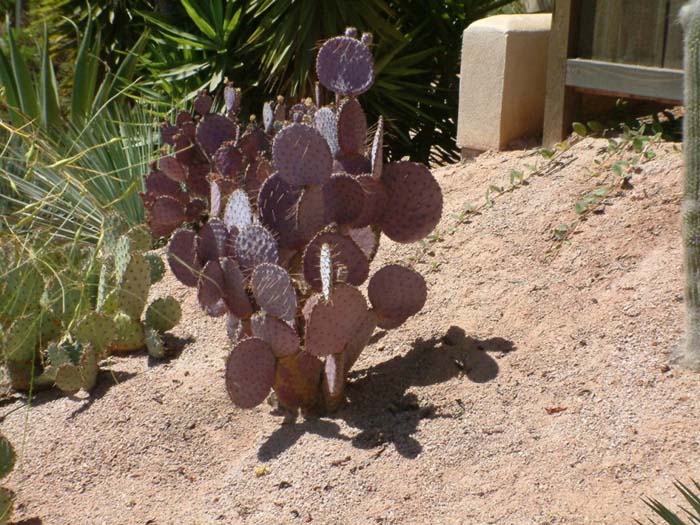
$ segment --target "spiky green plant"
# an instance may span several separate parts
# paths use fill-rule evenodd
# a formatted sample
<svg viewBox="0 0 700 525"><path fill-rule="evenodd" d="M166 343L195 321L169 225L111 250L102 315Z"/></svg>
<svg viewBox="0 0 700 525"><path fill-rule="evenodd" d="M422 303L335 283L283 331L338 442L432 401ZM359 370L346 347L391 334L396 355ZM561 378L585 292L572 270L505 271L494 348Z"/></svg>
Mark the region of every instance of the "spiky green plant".
<svg viewBox="0 0 700 525"><path fill-rule="evenodd" d="M685 91L684 144L685 178L682 213L683 217L683 239L684 249L686 321L685 347L683 358L686 365L694 369L700 369L700 0L692 0L681 9L680 15L684 30L685 46Z"/></svg>
<svg viewBox="0 0 700 525"><path fill-rule="evenodd" d="M681 482L677 481L673 485L680 493L691 508L682 508L682 514L675 513L658 500L653 498L642 498L645 504L668 525L700 525L700 484L693 480L691 488ZM648 518L648 522L652 525L658 525L655 520ZM644 525L643 521L635 520L638 525Z"/></svg>

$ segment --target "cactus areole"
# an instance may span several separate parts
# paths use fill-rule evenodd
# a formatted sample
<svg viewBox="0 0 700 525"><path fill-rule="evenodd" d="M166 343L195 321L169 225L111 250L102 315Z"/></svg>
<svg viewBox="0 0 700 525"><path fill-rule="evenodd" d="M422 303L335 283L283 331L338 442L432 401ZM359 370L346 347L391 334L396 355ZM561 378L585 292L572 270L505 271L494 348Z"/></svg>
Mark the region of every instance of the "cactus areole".
<svg viewBox="0 0 700 525"><path fill-rule="evenodd" d="M257 406L274 391L280 408L303 413L333 410L343 403L347 375L377 327L396 328L424 307L428 290L421 274L396 264L372 272L370 265L376 253L382 233L395 242L412 243L428 235L441 220L442 190L426 166L409 162L383 163L382 147L384 126L380 117L374 136L368 138L366 115L356 97L368 90L375 81L375 66L369 46L371 37L349 29L345 35L329 39L319 50L316 65L320 83L335 94L336 106L319 107L309 99L288 108L282 96L264 105L261 127L254 118L246 126L239 121L240 91L227 84L223 114L211 114L211 96L203 91L194 103L195 115L181 111L174 124L163 125L162 138L168 150L146 176L143 200L148 212L148 222L155 235L171 236L166 255L172 272L184 285L196 287L199 303L208 315L225 316L232 345L225 372L226 388L233 402L242 409ZM369 302L358 289L368 281Z"/></svg>
<svg viewBox="0 0 700 525"><path fill-rule="evenodd" d="M700 370L700 92L700 0L692 0L681 9L681 19L684 28L685 44L685 89L684 144L685 180L682 210L684 257L685 276L686 330L685 349L683 359L688 367Z"/></svg>

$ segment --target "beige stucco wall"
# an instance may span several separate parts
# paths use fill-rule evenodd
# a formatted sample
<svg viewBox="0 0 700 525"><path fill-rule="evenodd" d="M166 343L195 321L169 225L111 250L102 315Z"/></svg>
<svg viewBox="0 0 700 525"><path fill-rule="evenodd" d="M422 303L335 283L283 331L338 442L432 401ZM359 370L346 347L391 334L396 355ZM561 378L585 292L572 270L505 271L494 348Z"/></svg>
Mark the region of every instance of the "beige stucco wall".
<svg viewBox="0 0 700 525"><path fill-rule="evenodd" d="M551 18L550 14L531 14L527 15L501 15L479 20L468 27L463 35L457 144L461 149L474 150L502 149L512 140L541 132L544 109L547 47Z"/></svg>

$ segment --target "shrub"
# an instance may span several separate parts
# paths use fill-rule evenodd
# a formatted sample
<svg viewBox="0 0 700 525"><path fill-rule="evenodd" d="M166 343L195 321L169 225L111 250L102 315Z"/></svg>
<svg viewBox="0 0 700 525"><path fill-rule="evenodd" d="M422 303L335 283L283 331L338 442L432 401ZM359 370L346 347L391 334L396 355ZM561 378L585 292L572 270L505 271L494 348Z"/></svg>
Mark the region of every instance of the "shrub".
<svg viewBox="0 0 700 525"><path fill-rule="evenodd" d="M235 344L226 365L226 386L233 402L244 409L259 404L274 390L280 406L291 411L334 410L343 400L346 377L377 326L388 330L399 326L423 307L428 291L424 280L416 271L397 265L388 265L372 275L367 288L371 309L358 287L366 283L382 232L395 242L410 243L427 236L440 220L442 208L441 188L424 165L408 162L383 163L383 123L380 117L370 147L366 151L367 121L357 97L368 90L376 80L370 33L359 38L351 27L344 36L329 39L319 51L316 66L321 85L334 92L337 105L320 107L320 86L316 99L289 106L280 98L263 106L261 123L254 119L246 126L238 118L241 93L229 84L224 91L226 115L211 113L212 97L202 92L195 101L196 116L180 111L175 124L164 124L161 137L171 149L147 175L143 197L148 213L148 223L156 236L172 235L166 252L171 270L185 285L196 287L200 306L211 316L227 315L228 333Z"/></svg>

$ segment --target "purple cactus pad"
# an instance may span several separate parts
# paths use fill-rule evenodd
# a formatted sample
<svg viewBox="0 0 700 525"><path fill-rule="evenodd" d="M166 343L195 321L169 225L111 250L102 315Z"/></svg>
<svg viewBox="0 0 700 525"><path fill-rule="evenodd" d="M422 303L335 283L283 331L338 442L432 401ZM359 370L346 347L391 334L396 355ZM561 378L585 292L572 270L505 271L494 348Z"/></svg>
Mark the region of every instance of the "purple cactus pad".
<svg viewBox="0 0 700 525"><path fill-rule="evenodd" d="M424 278L418 273L408 268L398 265L389 265L381 269L371 277L368 287L368 297L378 317L378 326L385 329L391 329L399 326L408 318L421 310L427 300L427 288Z"/></svg>
<svg viewBox="0 0 700 525"><path fill-rule="evenodd" d="M253 335L267 342L272 349L276 357L283 357L293 355L300 351L300 339L296 331L286 322L276 317L270 315L260 314L251 318L251 327Z"/></svg>
<svg viewBox="0 0 700 525"><path fill-rule="evenodd" d="M163 237L169 235L185 221L186 217L184 208L180 202L174 198L169 196L162 196L155 199L148 212L148 224L153 234L157 237Z"/></svg>
<svg viewBox="0 0 700 525"><path fill-rule="evenodd" d="M327 181L331 174L333 162L331 152L325 139L315 128L301 123L296 123L286 127L277 134L273 143L273 162L280 176L289 184L295 187L310 185L320 185Z"/></svg>
<svg viewBox="0 0 700 525"><path fill-rule="evenodd" d="M223 272L224 284L222 297L229 311L239 319L247 319L252 315L253 309L247 293L245 284L246 280L237 263L232 257L227 257L219 260Z"/></svg>
<svg viewBox="0 0 700 525"><path fill-rule="evenodd" d="M275 378L276 359L273 352L269 345L261 339L252 337L240 341L230 353L226 363L225 381L228 393L234 404L241 408L252 408L264 401L272 388Z"/></svg>
<svg viewBox="0 0 700 525"><path fill-rule="evenodd" d="M330 38L321 48L317 56L316 69L319 80L326 88L341 96L352 97L358 96L370 89L375 79L375 69L373 57L368 47L357 39L345 36Z"/></svg>
<svg viewBox="0 0 700 525"><path fill-rule="evenodd" d="M363 110L359 102L354 98L350 98L343 101L338 111L338 138L341 154L344 156L363 155L365 151L365 145L367 137L367 121Z"/></svg>
<svg viewBox="0 0 700 525"><path fill-rule="evenodd" d="M167 258L171 271L178 280L187 286L193 287L197 285L201 268L198 255L198 241L197 236L192 230L178 230L173 235L168 245L167 252Z"/></svg>
<svg viewBox="0 0 700 525"><path fill-rule="evenodd" d="M365 192L359 182L349 175L339 174L341 175L333 175L329 181L323 186L323 191L325 207L329 218L340 225L350 225L354 227L360 227L370 223L363 220L364 223L354 223L361 216L365 206Z"/></svg>
<svg viewBox="0 0 700 525"><path fill-rule="evenodd" d="M234 140L236 135L235 124L229 119L221 115L209 114L202 117L197 127L196 136L197 141L207 155L213 156L220 146L225 142Z"/></svg>
<svg viewBox="0 0 700 525"><path fill-rule="evenodd" d="M256 266L252 274L251 279L253 294L259 306L267 313L288 322L293 322L295 318L297 309L297 299L295 289L287 270L276 264L264 263Z"/></svg>
<svg viewBox="0 0 700 525"><path fill-rule="evenodd" d="M329 232L321 232L315 236L305 249L303 257L303 271L306 282L316 291L321 291L322 283L319 264L321 247L324 243L330 246L333 263L333 267L337 269L341 267L344 271L344 281L352 285L359 286L367 279L369 272L369 263L363 252L354 242L351 238L340 234Z"/></svg>
<svg viewBox="0 0 700 525"><path fill-rule="evenodd" d="M258 265L264 263L272 263L277 264L278 260L278 255L277 244L273 236L268 230L261 226L253 225L241 230L236 238L234 245L237 260L244 272L250 272Z"/></svg>

